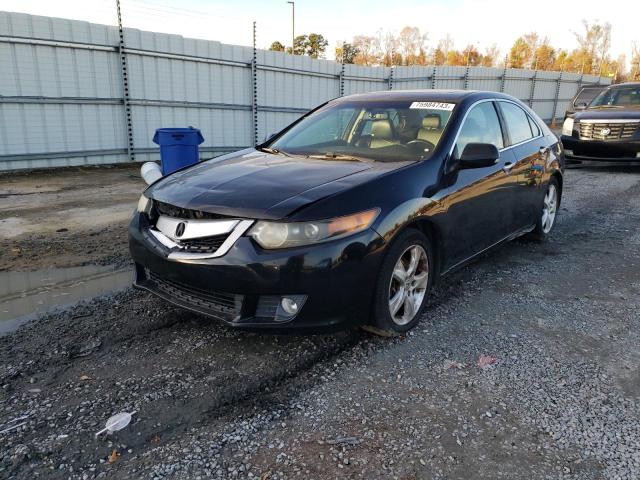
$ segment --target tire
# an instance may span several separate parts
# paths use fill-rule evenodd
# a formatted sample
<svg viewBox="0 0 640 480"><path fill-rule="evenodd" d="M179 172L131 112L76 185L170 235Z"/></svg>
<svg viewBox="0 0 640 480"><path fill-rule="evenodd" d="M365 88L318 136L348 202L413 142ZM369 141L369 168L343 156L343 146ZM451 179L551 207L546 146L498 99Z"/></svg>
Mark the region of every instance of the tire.
<svg viewBox="0 0 640 480"><path fill-rule="evenodd" d="M532 233L533 238L539 241L544 241L548 239L557 222L557 217L559 209L561 197L561 190L558 181L552 176L547 186L547 187L535 228ZM555 196L555 198L549 198L550 195Z"/></svg>
<svg viewBox="0 0 640 480"><path fill-rule="evenodd" d="M414 229L407 229L399 234L390 246L381 267L376 285L373 309L373 323L365 329L379 335L388 336L401 335L417 325L426 306L433 279L434 270L433 253L431 242L422 232ZM411 261L417 259L416 268L411 272L413 266ZM401 279L402 273L400 266L404 269L404 284ZM394 307L398 309L393 314L392 310Z"/></svg>

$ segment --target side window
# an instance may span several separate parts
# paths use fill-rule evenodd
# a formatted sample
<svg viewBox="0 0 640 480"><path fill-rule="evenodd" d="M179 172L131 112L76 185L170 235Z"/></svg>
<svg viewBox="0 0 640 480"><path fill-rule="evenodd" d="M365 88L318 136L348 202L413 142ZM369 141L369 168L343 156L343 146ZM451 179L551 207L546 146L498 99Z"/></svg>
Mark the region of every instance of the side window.
<svg viewBox="0 0 640 480"><path fill-rule="evenodd" d="M460 131L456 144L457 154L461 155L467 144L472 143L489 143L494 145L499 149L504 147L502 132L497 114L493 102L483 102L472 108L469 112Z"/></svg>
<svg viewBox="0 0 640 480"><path fill-rule="evenodd" d="M523 109L513 103L505 102L500 102L500 106L503 113L506 126L510 136L511 144L516 144L531 139L533 136L531 127L528 116Z"/></svg>
<svg viewBox="0 0 640 480"><path fill-rule="evenodd" d="M535 121L528 114L528 118L533 136L534 137L540 136L541 132L539 127Z"/></svg>

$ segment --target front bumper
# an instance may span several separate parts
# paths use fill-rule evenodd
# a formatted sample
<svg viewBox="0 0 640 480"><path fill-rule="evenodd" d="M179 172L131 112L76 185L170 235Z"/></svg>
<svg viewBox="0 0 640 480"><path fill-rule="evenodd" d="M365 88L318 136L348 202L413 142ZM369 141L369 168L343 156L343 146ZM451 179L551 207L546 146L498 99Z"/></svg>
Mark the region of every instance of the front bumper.
<svg viewBox="0 0 640 480"><path fill-rule="evenodd" d="M581 140L572 136L561 135L561 139L564 149L566 158L570 159L592 161L617 162L640 162L640 140L607 141L589 140Z"/></svg>
<svg viewBox="0 0 640 480"><path fill-rule="evenodd" d="M145 230L147 221L139 214L135 214L129 228L130 251L136 266L135 286L149 291L179 306L220 320L234 327L252 329L318 329L326 327L363 323L369 316L376 281L383 253L383 241L375 231L370 229L347 238L309 246L279 250L263 250L248 237L240 237L224 256L194 261L177 261L168 259L165 252L151 240ZM273 314L281 296L298 295L306 298L298 315L284 321Z"/></svg>

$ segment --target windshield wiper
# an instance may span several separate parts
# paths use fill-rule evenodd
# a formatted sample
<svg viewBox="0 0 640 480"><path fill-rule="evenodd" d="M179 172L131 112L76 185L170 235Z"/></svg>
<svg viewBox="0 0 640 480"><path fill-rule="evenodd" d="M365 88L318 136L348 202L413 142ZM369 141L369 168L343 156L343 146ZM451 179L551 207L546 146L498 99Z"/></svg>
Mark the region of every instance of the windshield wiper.
<svg viewBox="0 0 640 480"><path fill-rule="evenodd" d="M327 159L341 161L348 161L367 162L368 160L361 157L354 156L346 154L339 153L333 152L327 152L323 154L311 155L306 156L309 158Z"/></svg>
<svg viewBox="0 0 640 480"><path fill-rule="evenodd" d="M268 153L273 154L280 154L288 157L292 156L285 152L275 148L267 147L256 147L257 150Z"/></svg>

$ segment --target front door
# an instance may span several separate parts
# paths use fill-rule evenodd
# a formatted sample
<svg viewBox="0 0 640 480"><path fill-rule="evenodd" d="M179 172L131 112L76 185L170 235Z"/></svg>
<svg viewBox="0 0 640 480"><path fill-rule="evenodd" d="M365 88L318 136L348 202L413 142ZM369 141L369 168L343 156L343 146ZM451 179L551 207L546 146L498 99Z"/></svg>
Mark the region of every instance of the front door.
<svg viewBox="0 0 640 480"><path fill-rule="evenodd" d="M450 161L455 162L468 143L492 143L500 150L500 160L491 167L468 169L459 169L453 172L447 189L442 199L446 212L446 221L443 226L443 238L448 259L448 265L443 265L443 270L450 268L495 244L509 235L513 216L512 192L515 180L508 168L516 162L512 149L505 149L504 138L495 105L492 101L485 101L472 107L463 123Z"/></svg>

